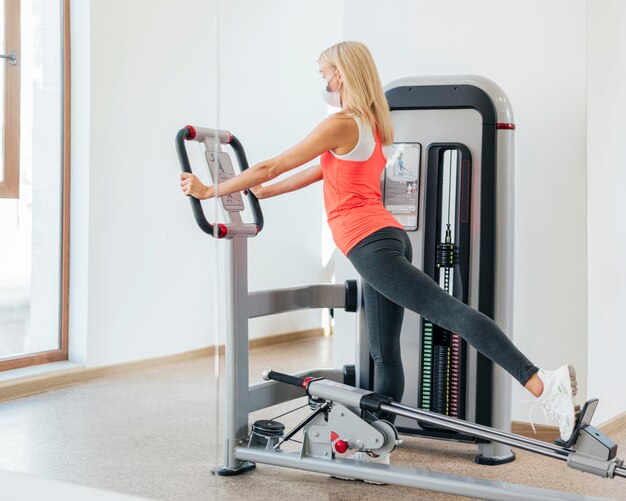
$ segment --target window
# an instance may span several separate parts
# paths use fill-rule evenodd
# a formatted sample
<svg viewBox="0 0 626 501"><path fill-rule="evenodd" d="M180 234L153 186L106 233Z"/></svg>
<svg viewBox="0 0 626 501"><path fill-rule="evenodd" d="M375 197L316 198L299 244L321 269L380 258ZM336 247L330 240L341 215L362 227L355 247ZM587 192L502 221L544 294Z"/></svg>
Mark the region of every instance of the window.
<svg viewBox="0 0 626 501"><path fill-rule="evenodd" d="M19 172L20 98L20 68L18 54L20 54L20 5L19 0L3 0L2 19L0 26L2 30L3 48L3 60L0 66L0 101L0 108L2 112L2 143L0 147L0 155L2 162L0 170L0 198L19 198Z"/></svg>
<svg viewBox="0 0 626 501"><path fill-rule="evenodd" d="M0 185L0 370L67 359L68 262L69 236L69 0L0 0L0 9L4 14L2 22L4 48L0 80L2 87L2 175Z"/></svg>

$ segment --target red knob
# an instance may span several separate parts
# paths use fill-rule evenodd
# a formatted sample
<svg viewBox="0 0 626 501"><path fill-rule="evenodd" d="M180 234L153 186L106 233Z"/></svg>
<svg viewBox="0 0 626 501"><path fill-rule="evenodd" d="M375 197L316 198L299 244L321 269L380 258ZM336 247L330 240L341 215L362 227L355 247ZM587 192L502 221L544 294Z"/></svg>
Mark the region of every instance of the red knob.
<svg viewBox="0 0 626 501"><path fill-rule="evenodd" d="M337 440L334 445L336 451L341 454L345 453L348 448L348 444L346 441L342 440Z"/></svg>

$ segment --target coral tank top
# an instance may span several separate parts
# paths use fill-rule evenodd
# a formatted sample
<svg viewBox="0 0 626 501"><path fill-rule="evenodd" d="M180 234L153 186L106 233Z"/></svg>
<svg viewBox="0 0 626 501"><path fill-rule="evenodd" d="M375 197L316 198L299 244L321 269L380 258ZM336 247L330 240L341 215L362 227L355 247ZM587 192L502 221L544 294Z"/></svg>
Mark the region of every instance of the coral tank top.
<svg viewBox="0 0 626 501"><path fill-rule="evenodd" d="M383 207L381 191L381 174L386 164L378 133L375 137L376 144L373 152L369 158L363 161L347 160L338 157L327 151L321 155L320 160L323 172L323 187L325 208L329 225L331 229L335 243L345 256L351 249L363 239L382 228L391 226L403 229L403 226Z"/></svg>

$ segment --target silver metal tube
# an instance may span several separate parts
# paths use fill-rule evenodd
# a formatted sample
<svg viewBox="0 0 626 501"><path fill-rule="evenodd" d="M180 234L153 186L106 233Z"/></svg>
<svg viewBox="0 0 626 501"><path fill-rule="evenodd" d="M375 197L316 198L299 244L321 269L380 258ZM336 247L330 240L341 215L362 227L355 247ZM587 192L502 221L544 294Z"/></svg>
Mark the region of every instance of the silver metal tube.
<svg viewBox="0 0 626 501"><path fill-rule="evenodd" d="M249 292L249 317L252 318L301 309L318 308L345 308L345 286L341 284L312 284L302 286L288 287L272 290Z"/></svg>
<svg viewBox="0 0 626 501"><path fill-rule="evenodd" d="M438 414L428 411L405 406L394 402L393 405L406 410L416 412L420 414L420 416L431 416L439 420L443 420L453 426L458 426L459 424L466 429L481 431L487 431L504 438L513 438L528 444L549 449L555 452L559 452L566 455L573 451L553 444L517 435L497 429L488 427L475 423L464 421L459 422L458 419ZM423 417L419 419L425 420Z"/></svg>
<svg viewBox="0 0 626 501"><path fill-rule="evenodd" d="M195 136L189 139L195 141L202 142L207 139L214 139L216 136L221 144L229 144L232 138L230 131L194 126L192 126L195 132Z"/></svg>
<svg viewBox="0 0 626 501"><path fill-rule="evenodd" d="M259 231L257 226L254 224L243 224L241 225L226 225L227 232L227 236L240 236L240 235L253 237L257 235Z"/></svg>
<svg viewBox="0 0 626 501"><path fill-rule="evenodd" d="M226 295L226 306L228 323L226 334L226 393L228 397L226 401L225 436L225 468L236 469L240 466L235 455L235 449L239 442L247 436L248 432L248 365L248 335L247 296L247 238L235 238L227 240L228 244L225 267L227 288Z"/></svg>
<svg viewBox="0 0 626 501"><path fill-rule="evenodd" d="M623 478L626 478L626 468L620 467L621 468L616 468L614 474L615 476L619 476Z"/></svg>
<svg viewBox="0 0 626 501"><path fill-rule="evenodd" d="M497 442L502 443L550 457L566 461L571 451L559 448L550 444L521 437L471 423L464 422L441 415L425 411L420 411L393 403L392 405L382 404L380 407L381 411L389 412L398 415L413 419L420 420L455 431L465 432L478 437Z"/></svg>

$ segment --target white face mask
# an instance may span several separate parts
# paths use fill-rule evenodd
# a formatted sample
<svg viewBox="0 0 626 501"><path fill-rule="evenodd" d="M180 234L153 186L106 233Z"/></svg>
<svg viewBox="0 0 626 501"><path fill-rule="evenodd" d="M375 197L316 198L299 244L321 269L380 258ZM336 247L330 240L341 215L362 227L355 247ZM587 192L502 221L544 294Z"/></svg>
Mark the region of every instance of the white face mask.
<svg viewBox="0 0 626 501"><path fill-rule="evenodd" d="M341 108L341 101L339 89L335 91L329 91L328 86L331 80L333 79L337 72L335 72L327 81L324 77L322 81L322 86L321 93L322 97L327 104L334 107ZM341 83L339 87L341 87Z"/></svg>

